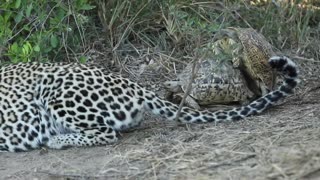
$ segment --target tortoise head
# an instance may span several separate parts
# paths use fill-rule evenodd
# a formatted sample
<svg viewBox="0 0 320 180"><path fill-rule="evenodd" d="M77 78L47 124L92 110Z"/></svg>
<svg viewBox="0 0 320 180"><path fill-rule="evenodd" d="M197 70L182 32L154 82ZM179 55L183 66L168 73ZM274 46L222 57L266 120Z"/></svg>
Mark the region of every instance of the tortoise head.
<svg viewBox="0 0 320 180"><path fill-rule="evenodd" d="M232 55L237 54L242 50L242 45L240 40L238 37L237 29L235 28L226 28L228 29L223 29L216 33L213 39L213 42L211 48L215 55L216 54L222 54L220 53Z"/></svg>

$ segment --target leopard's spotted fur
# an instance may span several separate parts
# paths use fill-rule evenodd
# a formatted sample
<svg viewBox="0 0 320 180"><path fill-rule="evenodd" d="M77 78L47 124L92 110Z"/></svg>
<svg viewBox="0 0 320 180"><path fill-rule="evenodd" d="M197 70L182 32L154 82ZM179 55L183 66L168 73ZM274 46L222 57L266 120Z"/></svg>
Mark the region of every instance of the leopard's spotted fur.
<svg viewBox="0 0 320 180"><path fill-rule="evenodd" d="M79 64L50 64L29 63L4 66L0 70L0 151L9 151L13 152L24 151L44 145L53 148L58 149L68 146L88 146L105 144L117 141L117 132L137 125L141 122L143 110L148 110L169 120L175 120L178 107L174 104L161 99L154 93L127 79L96 67ZM269 93L246 106L225 111L211 112L207 111L197 111L186 107L182 108L178 121L186 123L236 121L253 114L261 112L271 105L291 93L298 83L296 66L291 60L285 57L274 57L269 60L270 65L288 76L279 89Z"/></svg>

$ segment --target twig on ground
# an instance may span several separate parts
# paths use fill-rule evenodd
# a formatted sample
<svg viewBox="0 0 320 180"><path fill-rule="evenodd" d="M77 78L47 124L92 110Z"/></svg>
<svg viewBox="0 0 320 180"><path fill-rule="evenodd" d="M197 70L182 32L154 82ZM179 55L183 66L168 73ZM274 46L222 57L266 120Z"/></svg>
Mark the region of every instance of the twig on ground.
<svg viewBox="0 0 320 180"><path fill-rule="evenodd" d="M293 58L305 61L309 61L313 62L320 63L320 61L316 60L313 58L309 59L311 58L307 58L299 56L294 56Z"/></svg>
<svg viewBox="0 0 320 180"><path fill-rule="evenodd" d="M202 60L206 55L205 55L200 58L195 57L195 59L193 63L191 74L191 75L186 91L184 93L181 101L176 115L176 119L175 120L177 121L180 115L181 110L187 97L188 96L190 91L191 91L192 85L192 83L194 79L195 78L199 68L199 64L200 64Z"/></svg>
<svg viewBox="0 0 320 180"><path fill-rule="evenodd" d="M208 51L201 56L200 56L199 52L197 52L195 57L193 61L194 61L193 64L191 75L188 85L180 103L175 119L175 121L177 121L180 115L181 111L186 99L190 92L192 87L192 83L196 76L199 67L199 63L200 65L202 61L207 55ZM197 48L201 47L200 44L200 36L197 41Z"/></svg>
<svg viewBox="0 0 320 180"><path fill-rule="evenodd" d="M195 77L198 70L198 67L202 60L202 58L201 58L197 61L198 60L194 60L192 69L192 73L190 74L192 74L189 81L186 91L185 91L179 106L176 116L175 121L177 121L180 115L181 111L186 99L189 94L189 91L190 93L192 87L192 83Z"/></svg>
<svg viewBox="0 0 320 180"><path fill-rule="evenodd" d="M71 174L67 173L55 173L47 171L37 171L36 173L46 174L47 175L52 178L62 178L71 179L69 178L74 179L94 179L103 178L107 178L109 177L110 179L110 176L98 175L93 175L83 174L69 173Z"/></svg>

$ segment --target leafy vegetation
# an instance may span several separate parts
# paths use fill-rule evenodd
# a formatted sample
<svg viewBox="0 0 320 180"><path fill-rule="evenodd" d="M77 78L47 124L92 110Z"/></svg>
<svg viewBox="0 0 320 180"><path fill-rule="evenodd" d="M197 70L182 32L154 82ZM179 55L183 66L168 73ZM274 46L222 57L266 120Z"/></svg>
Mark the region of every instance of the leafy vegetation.
<svg viewBox="0 0 320 180"><path fill-rule="evenodd" d="M4 0L0 5L0 54L2 61L16 63L34 60L41 61L47 61L76 60L82 62L86 61L86 54L89 46L95 41L103 41L105 53L109 53L113 57L110 59L120 62L128 55L140 56L144 54L161 54L182 60L191 56L207 43L218 30L229 26L244 27L251 27L261 32L277 49L294 49L299 55L308 52L308 56L319 59L320 22L320 11L318 1L306 0L288 0L284 1L254 0L197 1L193 0L141 0L137 1L125 0L121 1L115 0L99 0L95 1L79 0L67 1L57 0L41 1L29 0L19 0L15 1Z"/></svg>
<svg viewBox="0 0 320 180"><path fill-rule="evenodd" d="M79 52L85 44L84 26L88 21L88 17L84 15L84 12L95 7L91 5L85 0L66 1L58 0L36 0L17 0L15 1L3 0L0 4L0 52L2 57L2 61L6 60L13 63L22 62L27 62L33 60L43 61L63 59L66 54L72 52Z"/></svg>

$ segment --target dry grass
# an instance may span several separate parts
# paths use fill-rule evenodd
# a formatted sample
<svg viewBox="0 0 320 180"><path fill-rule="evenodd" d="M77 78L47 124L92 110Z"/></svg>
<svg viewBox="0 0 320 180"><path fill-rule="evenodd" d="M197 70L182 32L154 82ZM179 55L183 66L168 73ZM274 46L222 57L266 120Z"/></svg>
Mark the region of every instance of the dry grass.
<svg viewBox="0 0 320 180"><path fill-rule="evenodd" d="M310 103L310 98L319 102L319 90L304 97L297 102L297 98L291 98L287 103L272 109L262 115L248 118L242 122L225 124L175 125L157 121L150 116L146 116L147 121L138 129L133 132L123 134L123 137L119 143L103 147L81 148L73 148L59 151L53 150L43 153L39 150L26 153L9 154L1 154L0 175L6 179L29 179L33 178L46 179L166 179L302 179L317 179L320 174L320 147L319 143L320 137L319 104Z"/></svg>
<svg viewBox="0 0 320 180"><path fill-rule="evenodd" d="M317 179L320 175L320 114L320 99L319 68L308 75L308 68L315 68L312 64L302 63L303 83L295 95L285 100L282 104L270 109L261 115L250 117L243 121L235 123L209 124L197 124L187 125L171 123L153 116L146 114L144 124L140 127L124 134L120 141L114 145L86 148L72 148L65 150L36 150L25 153L1 153L0 158L0 177L7 179ZM146 67L143 72L134 66L127 66L139 81L154 88L155 80L159 81L164 78L152 69ZM137 61L128 60L130 65Z"/></svg>
<svg viewBox="0 0 320 180"><path fill-rule="evenodd" d="M215 32L230 26L241 27L251 27L262 33L278 50L283 51L283 49L292 49L293 51L287 54L318 60L320 56L319 53L320 46L318 42L320 38L320 31L318 23L320 19L320 9L312 8L320 6L315 2L309 0L311 7L301 7L298 2L290 1L291 3L284 1L280 3L271 3L271 0L266 0L268 3L252 5L252 0L210 1L177 0L167 1L160 0L156 1L144 0L132 2L128 0L122 1L111 0L106 3L103 1L98 1L98 10L101 24L103 25L104 35L107 47L111 53L110 59L117 64L122 64L128 55L138 58L145 54L164 54L180 61L189 61L194 58L199 51L211 40ZM195 43L200 40L201 44Z"/></svg>

